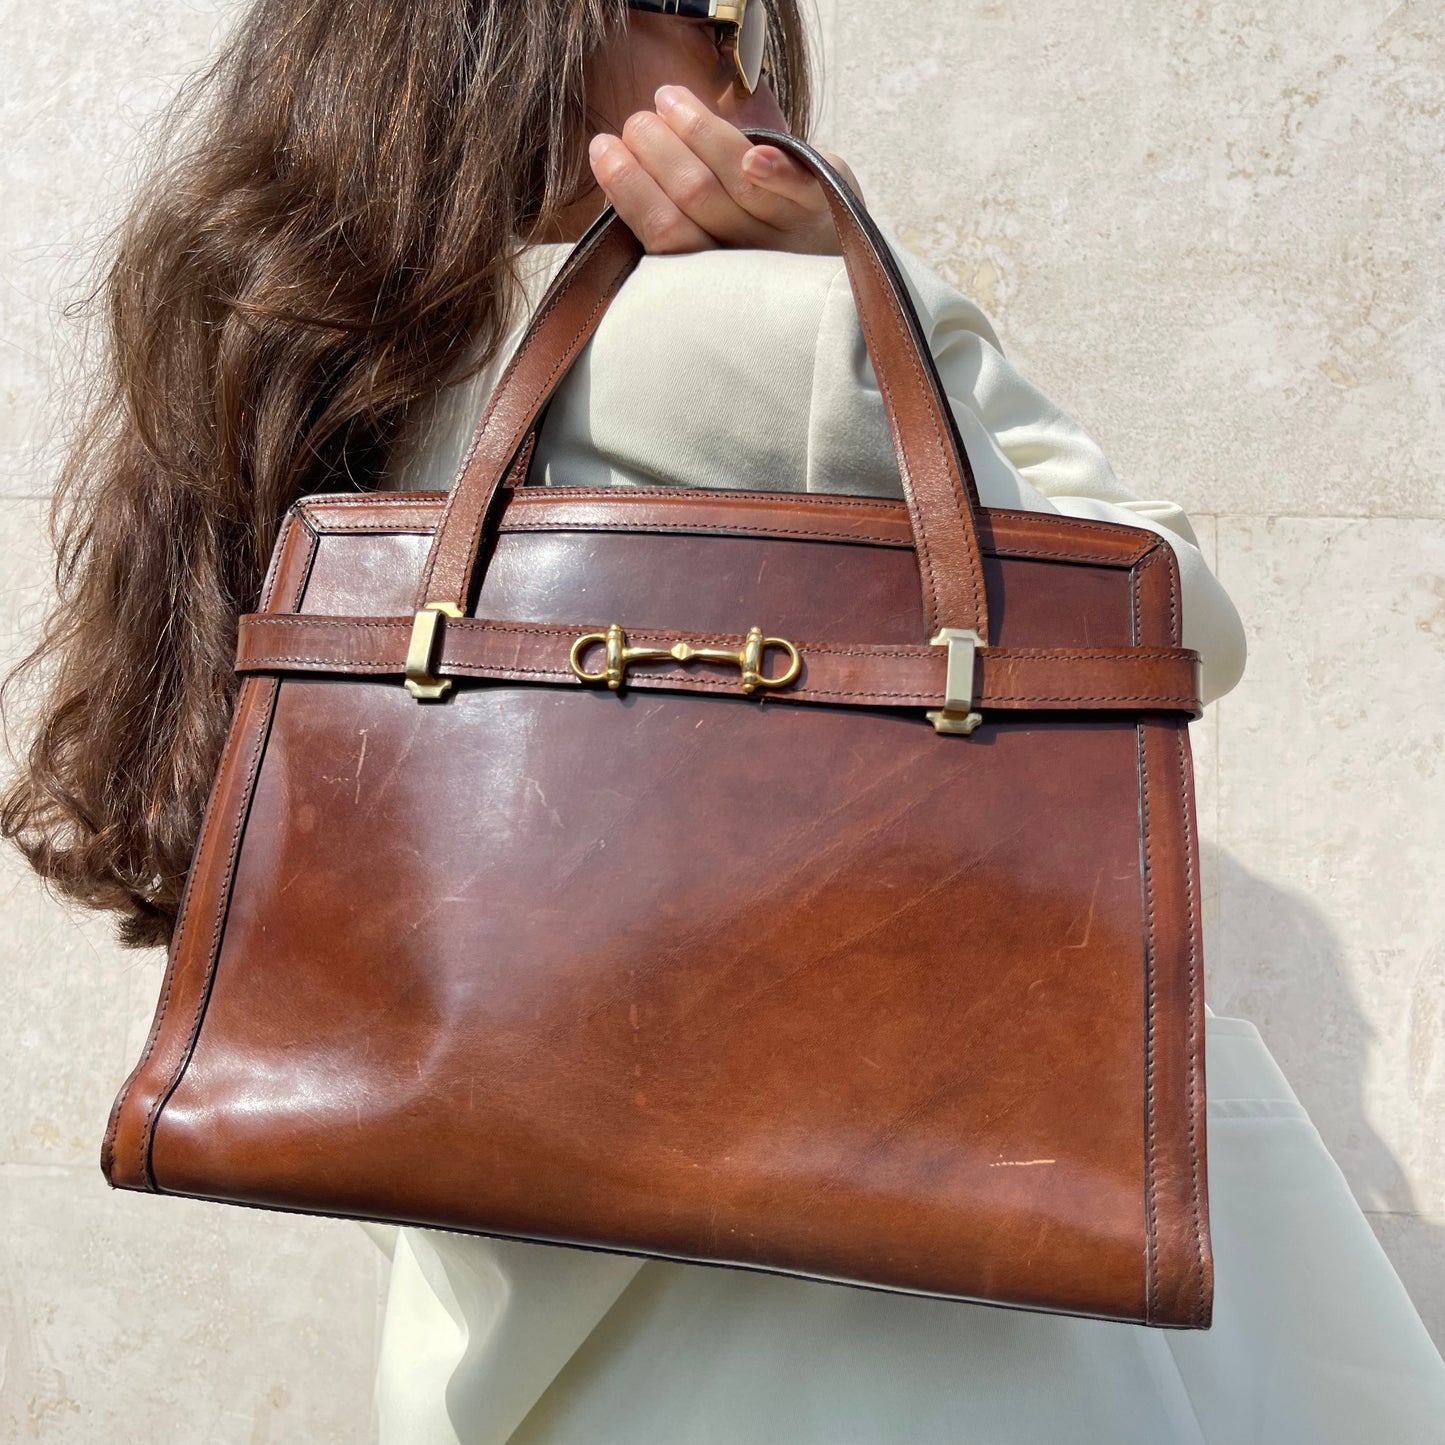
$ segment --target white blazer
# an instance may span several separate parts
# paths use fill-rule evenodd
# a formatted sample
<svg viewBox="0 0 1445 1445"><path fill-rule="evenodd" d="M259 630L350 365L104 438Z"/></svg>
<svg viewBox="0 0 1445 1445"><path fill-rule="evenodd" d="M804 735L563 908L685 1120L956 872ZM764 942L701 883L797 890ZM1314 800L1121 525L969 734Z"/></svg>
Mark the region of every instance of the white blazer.
<svg viewBox="0 0 1445 1445"><path fill-rule="evenodd" d="M382 1445L568 1445L1053 1445L1058 1440L1129 1445L1342 1445L1438 1443L1445 1414L1445 1368L1319 1136L1249 1022L1208 1018L1210 1192L1218 1290L1210 1333L1164 1331L894 1295L715 1267L683 1265L422 1229L363 1226L393 1258L375 1389ZM641 259L549 407L532 467L536 484L659 484L901 495L890 438L841 259L737 249ZM972 461L983 503L1147 526L1168 538L1181 562L1184 643L1201 651L1206 702L1232 689L1245 667L1244 629L1178 505L1127 491L1089 436L1009 365L984 314L884 231L912 293ZM385 483L401 489L448 489L476 419L520 333L520 317L491 367L418 408ZM525 257L528 310L571 246L534 246Z"/></svg>

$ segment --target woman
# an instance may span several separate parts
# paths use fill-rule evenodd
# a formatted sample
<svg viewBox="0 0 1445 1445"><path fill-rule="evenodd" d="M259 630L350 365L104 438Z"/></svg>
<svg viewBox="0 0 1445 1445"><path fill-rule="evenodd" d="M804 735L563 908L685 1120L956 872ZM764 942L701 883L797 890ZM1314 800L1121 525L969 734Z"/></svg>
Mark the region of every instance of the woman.
<svg viewBox="0 0 1445 1445"><path fill-rule="evenodd" d="M649 249L550 406L532 468L533 483L648 483L899 493L881 406L820 193L790 157L746 143L738 124L807 130L806 42L793 0L774 2L766 79L745 61L747 36L620 0L537 0L524 6L449 0L266 0L242 27L214 78L219 95L191 154L157 183L129 225L109 287L114 383L66 471L61 539L62 605L37 658L56 669L26 766L7 794L3 823L38 868L72 896L117 911L128 943L167 939L231 700L234 616L254 601L282 511L298 494L349 486L442 487L533 302L606 197ZM1317 1136L1249 1024L1209 1022L1211 1188L1218 1281L1214 1330L1181 1335L432 1231L369 1227L394 1258L377 1392L384 1444L601 1442L1053 1441L1434 1441L1445 1412L1445 1371ZM1159 530L1180 557L1186 643L1202 652L1206 701L1232 688L1243 669L1243 631L1179 507L1124 490L1090 439L1008 366L983 315L889 237L924 323L987 505L1065 511Z"/></svg>

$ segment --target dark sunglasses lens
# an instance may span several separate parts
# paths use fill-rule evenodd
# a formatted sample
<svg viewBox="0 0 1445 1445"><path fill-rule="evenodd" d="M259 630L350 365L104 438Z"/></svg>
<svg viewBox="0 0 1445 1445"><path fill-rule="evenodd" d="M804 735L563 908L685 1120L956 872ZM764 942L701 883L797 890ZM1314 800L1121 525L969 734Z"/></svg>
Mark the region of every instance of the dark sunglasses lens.
<svg viewBox="0 0 1445 1445"><path fill-rule="evenodd" d="M767 12L760 0L752 0L747 6L737 39L738 57L749 91L755 90L760 80L767 39Z"/></svg>

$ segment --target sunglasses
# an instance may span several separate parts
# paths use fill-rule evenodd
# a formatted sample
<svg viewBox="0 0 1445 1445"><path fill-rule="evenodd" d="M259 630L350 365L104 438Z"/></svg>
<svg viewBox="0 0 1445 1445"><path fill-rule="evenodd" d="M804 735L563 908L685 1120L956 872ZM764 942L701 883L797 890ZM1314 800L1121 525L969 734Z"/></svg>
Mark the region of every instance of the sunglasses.
<svg viewBox="0 0 1445 1445"><path fill-rule="evenodd" d="M640 11L709 21L722 30L731 31L731 45L739 79L749 94L753 93L767 68L765 56L768 36L768 19L763 0L627 0L628 8Z"/></svg>

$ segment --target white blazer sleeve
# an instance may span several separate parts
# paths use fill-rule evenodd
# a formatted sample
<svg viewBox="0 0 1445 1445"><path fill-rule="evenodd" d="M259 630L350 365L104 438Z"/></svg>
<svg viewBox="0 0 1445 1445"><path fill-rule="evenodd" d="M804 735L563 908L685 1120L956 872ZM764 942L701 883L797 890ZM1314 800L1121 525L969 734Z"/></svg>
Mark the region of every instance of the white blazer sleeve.
<svg viewBox="0 0 1445 1445"><path fill-rule="evenodd" d="M1140 498L1120 483L1101 450L1076 422L1034 387L1006 360L996 334L983 312L899 243L887 227L880 227L894 254L916 306L973 466L983 505L1055 511L1068 515L1149 528L1167 538L1178 557L1183 601L1183 646L1198 649L1202 659L1202 695L1207 704L1231 690L1242 677L1247 654L1243 622L1227 593L1208 566L1186 513L1172 500ZM853 334L846 386L877 390L845 279L833 295L839 314L825 317L824 328ZM838 335L821 334L819 360L838 356Z"/></svg>

